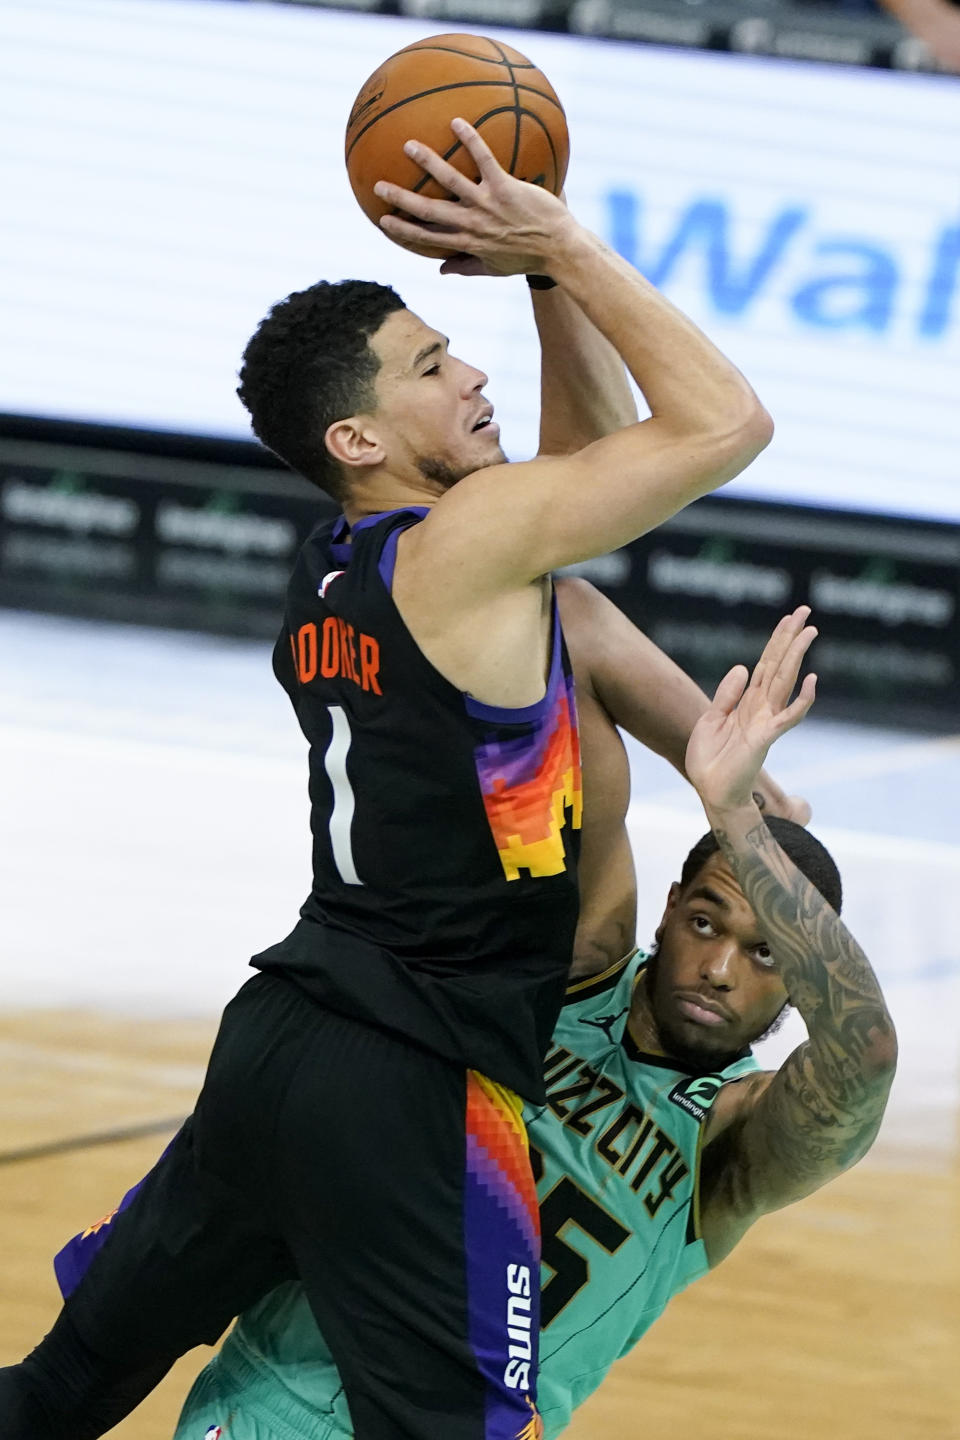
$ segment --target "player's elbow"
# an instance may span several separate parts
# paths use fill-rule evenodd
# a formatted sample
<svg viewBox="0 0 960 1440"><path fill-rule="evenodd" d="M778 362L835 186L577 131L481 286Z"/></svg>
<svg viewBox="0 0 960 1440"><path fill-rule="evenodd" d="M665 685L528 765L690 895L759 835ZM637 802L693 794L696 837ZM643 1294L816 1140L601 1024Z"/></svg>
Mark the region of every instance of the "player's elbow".
<svg viewBox="0 0 960 1440"><path fill-rule="evenodd" d="M704 472L710 476L711 488L725 483L743 471L762 451L770 442L774 428L772 418L751 391L737 398L737 403L724 407L703 430L700 450Z"/></svg>
<svg viewBox="0 0 960 1440"><path fill-rule="evenodd" d="M871 1032L864 1056L864 1067L875 1084L890 1089L896 1072L898 1060L898 1042L896 1033L891 1019L887 1015L882 1026L875 1026Z"/></svg>
<svg viewBox="0 0 960 1440"><path fill-rule="evenodd" d="M754 455L758 454L769 445L773 437L775 428L772 417L754 394L750 408L750 413L746 423L749 434L750 442Z"/></svg>
<svg viewBox="0 0 960 1440"><path fill-rule="evenodd" d="M741 469L751 462L769 445L774 433L774 424L770 414L752 391L742 397L740 404L730 417L725 441L732 449L731 459L740 462Z"/></svg>

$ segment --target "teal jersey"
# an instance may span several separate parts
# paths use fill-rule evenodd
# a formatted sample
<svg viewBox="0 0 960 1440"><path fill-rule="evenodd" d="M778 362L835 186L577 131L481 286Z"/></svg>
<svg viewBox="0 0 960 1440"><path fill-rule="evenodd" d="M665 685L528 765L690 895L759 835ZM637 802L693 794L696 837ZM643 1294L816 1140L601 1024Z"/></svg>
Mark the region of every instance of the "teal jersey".
<svg viewBox="0 0 960 1440"><path fill-rule="evenodd" d="M759 1068L749 1052L717 1073L692 1075L672 1061L639 1052L626 1028L631 996L647 957L638 953L603 973L570 986L545 1063L547 1105L525 1108L539 1196L543 1245L541 1335L538 1404L549 1440L565 1429L575 1408L598 1386L613 1363L635 1345L672 1297L709 1268L698 1222L697 1192L700 1143L704 1122L720 1086ZM174 1440L343 1440L353 1432L339 1376L297 1283L281 1286L244 1314L189 1396Z"/></svg>
<svg viewBox="0 0 960 1440"><path fill-rule="evenodd" d="M699 1229L698 1186L700 1139L710 1106L722 1085L759 1068L749 1052L717 1073L692 1075L673 1061L639 1052L626 1026L632 993L647 958L639 953L609 971L570 986L545 1063L547 1107L525 1113L534 1154L543 1244L539 1405L548 1437L561 1433L575 1409L598 1386L614 1362L633 1347L675 1294L709 1269Z"/></svg>

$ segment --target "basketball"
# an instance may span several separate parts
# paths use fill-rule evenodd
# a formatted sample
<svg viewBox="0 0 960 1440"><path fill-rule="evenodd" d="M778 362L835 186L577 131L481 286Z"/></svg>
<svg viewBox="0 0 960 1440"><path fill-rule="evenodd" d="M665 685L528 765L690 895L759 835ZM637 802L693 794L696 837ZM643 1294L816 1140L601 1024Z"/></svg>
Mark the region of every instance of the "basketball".
<svg viewBox="0 0 960 1440"><path fill-rule="evenodd" d="M563 107L548 80L524 55L503 42L468 34L444 34L417 41L388 58L364 83L351 109L345 136L346 165L352 189L363 211L375 225L391 207L372 192L376 181L385 180L432 198L445 198L447 193L403 153L403 144L412 138L426 144L473 180L479 179L472 158L450 129L451 119L462 115L482 136L503 168L516 177L560 194L569 159L569 139ZM403 243L406 248L437 259L451 253L443 248Z"/></svg>

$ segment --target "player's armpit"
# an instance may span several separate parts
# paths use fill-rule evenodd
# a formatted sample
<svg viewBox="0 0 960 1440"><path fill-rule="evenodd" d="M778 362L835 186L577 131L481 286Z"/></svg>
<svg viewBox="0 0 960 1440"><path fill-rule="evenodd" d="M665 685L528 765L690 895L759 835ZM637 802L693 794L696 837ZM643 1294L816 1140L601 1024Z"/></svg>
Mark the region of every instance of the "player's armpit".
<svg viewBox="0 0 960 1440"><path fill-rule="evenodd" d="M839 1085L825 1084L818 1052L808 1040L792 1053L778 1072L764 1073L723 1088L711 1111L700 1170L701 1231L711 1266L723 1259L757 1218L806 1197L859 1161L871 1146L879 1129L893 1076L893 1066L885 1062L873 1066L861 1063L854 1074L837 1053L838 1074L846 1070L847 1078Z"/></svg>

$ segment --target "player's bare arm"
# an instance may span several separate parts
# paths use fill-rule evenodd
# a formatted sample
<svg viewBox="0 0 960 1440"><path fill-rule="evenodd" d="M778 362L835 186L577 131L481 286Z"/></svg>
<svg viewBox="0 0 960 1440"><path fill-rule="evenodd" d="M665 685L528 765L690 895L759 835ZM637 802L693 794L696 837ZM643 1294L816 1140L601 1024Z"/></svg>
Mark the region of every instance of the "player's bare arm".
<svg viewBox="0 0 960 1440"><path fill-rule="evenodd" d="M629 765L618 725L668 760L683 774L686 748L692 728L710 703L698 686L594 587L584 580L566 577L556 581L557 601L575 677L585 793L590 797L584 812L580 873L581 908L570 975L574 979L603 971L631 950L636 942L637 900L636 872L626 822L630 793ZM765 814L775 814L804 824L811 809L802 797L788 797L763 770L754 783L754 794L762 801Z"/></svg>
<svg viewBox="0 0 960 1440"><path fill-rule="evenodd" d="M754 776L774 740L798 723L813 703L816 677L807 675L796 698L790 702L803 657L817 632L805 623L809 611L803 606L777 627L748 683L746 667L736 667L722 680L712 707L697 724L688 747L687 766L724 855L753 910L785 989L806 1023L809 1039L792 1053L778 1072L726 1087L716 1099L706 1132L701 1179L701 1228L712 1265L720 1261L757 1217L802 1198L857 1162L866 1153L878 1132L895 1070L897 1049L894 1027L878 983L867 958L831 906L801 874L773 839L751 797Z"/></svg>
<svg viewBox="0 0 960 1440"><path fill-rule="evenodd" d="M686 749L695 723L710 707L710 700L696 682L593 585L581 578L566 577L555 582L560 613L576 677L578 706L589 700L599 704L608 719L669 762L686 779ZM763 768L754 781L753 796L761 811L807 825L812 809L803 797L788 794Z"/></svg>
<svg viewBox="0 0 960 1440"><path fill-rule="evenodd" d="M594 441L638 421L637 407L621 357L565 291L540 275L529 292L541 351L541 400L538 455L572 455ZM490 275L489 267L472 255L455 255L441 264L441 274Z"/></svg>
<svg viewBox="0 0 960 1440"><path fill-rule="evenodd" d="M552 289L531 289L531 297L541 350L541 402L538 456L564 456L576 453L592 443L638 422L637 408L621 357L566 291L557 285Z"/></svg>
<svg viewBox="0 0 960 1440"><path fill-rule="evenodd" d="M431 200L394 186L380 185L377 193L413 218L386 215L381 223L395 240L422 238L424 225L441 229L445 245L475 254L498 273L544 272L552 276L626 363L650 407L651 417L597 441L572 456L485 471L467 478L443 497L406 547L442 560L430 589L448 607L476 607L483 596L524 586L560 566L619 547L741 471L770 440L771 422L747 382L699 330L631 267L579 224L557 198L504 174L479 136L463 122L455 122L454 130L476 160L481 182L468 181L433 152L414 144L410 154L457 198L453 201Z"/></svg>

